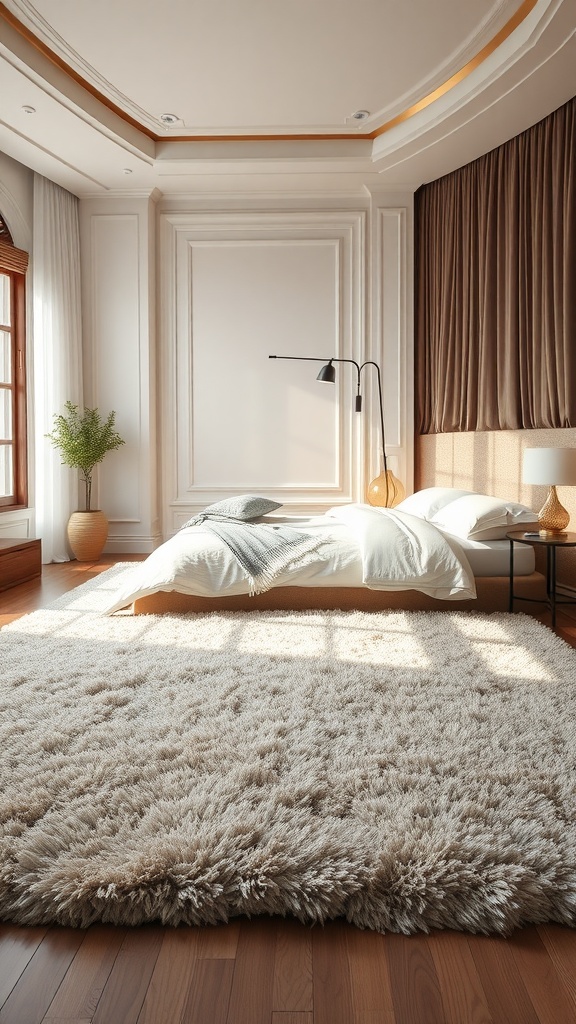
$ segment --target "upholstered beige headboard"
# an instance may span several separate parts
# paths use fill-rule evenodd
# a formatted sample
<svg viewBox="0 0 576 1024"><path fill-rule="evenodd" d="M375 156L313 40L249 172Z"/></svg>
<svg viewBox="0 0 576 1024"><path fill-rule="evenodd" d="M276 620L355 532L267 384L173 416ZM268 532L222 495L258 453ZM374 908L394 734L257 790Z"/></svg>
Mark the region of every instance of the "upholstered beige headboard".
<svg viewBox="0 0 576 1024"><path fill-rule="evenodd" d="M524 448L553 446L576 447L576 429L549 430L533 429L505 431L449 433L419 436L416 442L415 485L417 489L432 486L457 487L520 501L538 512L546 497L547 488L525 485L522 481L522 461ZM557 569L558 581L576 589L576 550L569 549L558 554ZM576 533L576 487L559 487L558 491L559 499L572 516L568 530Z"/></svg>

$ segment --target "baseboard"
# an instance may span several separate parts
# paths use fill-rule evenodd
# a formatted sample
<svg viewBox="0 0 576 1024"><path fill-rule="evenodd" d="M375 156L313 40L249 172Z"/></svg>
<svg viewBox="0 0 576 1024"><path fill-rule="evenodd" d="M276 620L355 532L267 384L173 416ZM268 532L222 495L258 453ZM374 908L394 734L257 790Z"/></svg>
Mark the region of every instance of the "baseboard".
<svg viewBox="0 0 576 1024"><path fill-rule="evenodd" d="M106 543L104 550L105 554L119 555L126 554L151 554L159 545L160 541L151 537L139 537L137 538L109 538Z"/></svg>

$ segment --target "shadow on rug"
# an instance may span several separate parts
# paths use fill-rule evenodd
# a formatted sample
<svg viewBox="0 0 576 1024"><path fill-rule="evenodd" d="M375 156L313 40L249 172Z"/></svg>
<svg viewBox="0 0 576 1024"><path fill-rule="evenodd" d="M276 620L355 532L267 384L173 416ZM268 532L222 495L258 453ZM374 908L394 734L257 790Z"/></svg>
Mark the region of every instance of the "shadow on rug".
<svg viewBox="0 0 576 1024"><path fill-rule="evenodd" d="M35 612L0 630L0 918L22 924L57 923L84 927L95 921L132 925L157 920L170 925L220 922L237 915L289 914L307 923L343 916L358 927L406 932L443 928L505 933L528 922L576 923L576 653L542 625L524 615L448 613L269 612L109 618L98 615L125 568L116 567L45 610Z"/></svg>

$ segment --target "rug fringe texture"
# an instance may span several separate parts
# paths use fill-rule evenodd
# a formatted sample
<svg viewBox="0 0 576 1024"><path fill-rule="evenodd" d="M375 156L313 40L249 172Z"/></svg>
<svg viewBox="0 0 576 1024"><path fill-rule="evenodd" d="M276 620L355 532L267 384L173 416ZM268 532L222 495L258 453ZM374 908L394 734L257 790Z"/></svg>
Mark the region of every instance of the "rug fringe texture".
<svg viewBox="0 0 576 1024"><path fill-rule="evenodd" d="M576 924L576 652L536 621L523 615L428 612L249 612L107 618L98 613L130 568L120 564L48 608L23 617L0 631L0 919L20 924L86 927L97 921L129 926L155 921L166 925L218 923L239 915L281 914L311 923L342 917L361 928L408 933L443 928L506 934L519 925L544 921Z"/></svg>

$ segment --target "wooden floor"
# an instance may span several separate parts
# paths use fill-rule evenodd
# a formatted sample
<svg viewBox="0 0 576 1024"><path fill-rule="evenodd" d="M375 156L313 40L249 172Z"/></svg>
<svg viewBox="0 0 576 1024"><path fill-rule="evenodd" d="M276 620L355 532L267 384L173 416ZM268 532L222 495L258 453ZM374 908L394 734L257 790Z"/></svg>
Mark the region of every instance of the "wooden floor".
<svg viewBox="0 0 576 1024"><path fill-rule="evenodd" d="M310 1024L576 1024L576 930L550 925L526 928L506 939L449 932L409 936L363 932L340 921L312 928L284 919L258 918L251 921L242 919L221 927L164 929L156 926L129 929L95 925L86 931L53 927L24 928L0 923L0 1024ZM45 566L42 579L0 593L0 626L54 599L126 556L92 565L75 563ZM576 618L558 613L557 633L576 648Z"/></svg>

